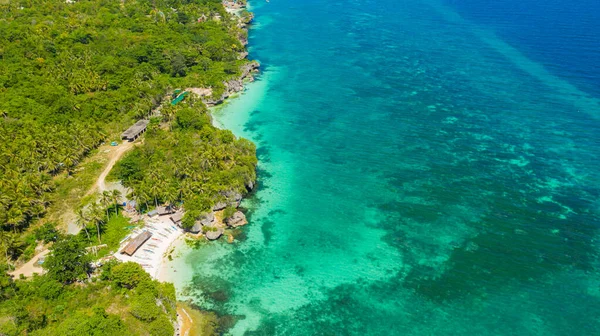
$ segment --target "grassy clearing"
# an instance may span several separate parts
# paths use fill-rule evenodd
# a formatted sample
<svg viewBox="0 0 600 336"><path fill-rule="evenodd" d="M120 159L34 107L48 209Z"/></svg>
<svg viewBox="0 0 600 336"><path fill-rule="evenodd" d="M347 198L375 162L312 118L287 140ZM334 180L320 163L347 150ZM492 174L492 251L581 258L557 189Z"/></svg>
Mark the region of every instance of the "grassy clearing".
<svg viewBox="0 0 600 336"><path fill-rule="evenodd" d="M111 211L110 220L103 226L101 234L101 243L108 245L98 251L97 258L101 258L117 251L120 245L120 242L132 231L136 224L129 223L130 219L121 214L117 215ZM99 245L96 229L89 226L88 230L90 234L90 246ZM85 232L81 231L80 235L85 238Z"/></svg>
<svg viewBox="0 0 600 336"><path fill-rule="evenodd" d="M91 153L78 167L70 177L66 173L58 176L54 180L56 187L50 198L51 204L45 217L41 222L46 222L50 221L57 222L61 227L65 227L67 222L73 219L72 215L74 211L84 201L84 196L94 184L96 180L103 170L108 160L109 153L111 149L110 145L102 145ZM92 195L86 197L92 198Z"/></svg>

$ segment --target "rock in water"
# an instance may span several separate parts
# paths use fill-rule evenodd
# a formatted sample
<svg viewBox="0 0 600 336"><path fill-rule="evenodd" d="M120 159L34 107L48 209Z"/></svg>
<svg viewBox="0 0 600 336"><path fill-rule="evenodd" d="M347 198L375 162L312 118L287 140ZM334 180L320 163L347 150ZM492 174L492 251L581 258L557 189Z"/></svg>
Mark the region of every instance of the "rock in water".
<svg viewBox="0 0 600 336"><path fill-rule="evenodd" d="M225 219L225 223L229 226L236 227L245 225L248 223L246 218L244 214L240 211L236 211L230 218Z"/></svg>
<svg viewBox="0 0 600 336"><path fill-rule="evenodd" d="M202 226L212 226L215 222L215 216L213 212L212 212L202 215L198 221Z"/></svg>
<svg viewBox="0 0 600 336"><path fill-rule="evenodd" d="M207 231L205 234L206 238L209 240L215 240L219 238L224 232L224 229L220 227L219 227L214 231Z"/></svg>
<svg viewBox="0 0 600 336"><path fill-rule="evenodd" d="M190 229L189 228L189 232L194 233L198 233L203 230L202 229L203 226L210 226L216 224L215 216L213 212L211 212L203 215L195 222L194 226Z"/></svg>

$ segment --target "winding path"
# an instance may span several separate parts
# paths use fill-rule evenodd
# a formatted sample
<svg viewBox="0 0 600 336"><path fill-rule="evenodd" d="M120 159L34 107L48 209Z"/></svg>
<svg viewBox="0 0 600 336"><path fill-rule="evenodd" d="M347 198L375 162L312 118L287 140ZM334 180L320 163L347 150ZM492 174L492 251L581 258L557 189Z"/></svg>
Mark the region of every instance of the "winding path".
<svg viewBox="0 0 600 336"><path fill-rule="evenodd" d="M84 197L92 194L97 191L97 192L101 193L107 189L105 180L108 175L116 163L126 152L134 147L137 142L133 142L123 141L120 145L113 150L109 152L107 157L108 161L104 169L90 189L86 193ZM73 220L69 220L68 218L75 218L73 209L69 209L70 216L62 216L68 219L64 221L67 223L67 233L72 234L78 234L81 228L75 224Z"/></svg>
<svg viewBox="0 0 600 336"><path fill-rule="evenodd" d="M87 196L95 192L95 191L102 192L106 189L106 185L105 180L108 175L118 160L129 150L135 146L135 142L130 142L124 141L116 148L108 154L108 162L104 169L97 179L93 186L86 192L85 196ZM37 264L37 261L48 254L49 250L45 249L39 253L26 263L22 265L14 271L9 273L16 278L18 278L22 275L26 277L30 277L35 273L42 274L44 270L42 267ZM81 229L75 224L70 221L67 224L67 232L70 234L77 234ZM73 212L70 208L68 211Z"/></svg>
<svg viewBox="0 0 600 336"><path fill-rule="evenodd" d="M94 184L88 191L85 196L87 196L93 193L97 190L100 193L106 190L105 180L108 175L116 163L123 155L127 151L134 147L134 142L123 141L116 149L115 151L111 151L108 156L109 161L105 168L98 178Z"/></svg>

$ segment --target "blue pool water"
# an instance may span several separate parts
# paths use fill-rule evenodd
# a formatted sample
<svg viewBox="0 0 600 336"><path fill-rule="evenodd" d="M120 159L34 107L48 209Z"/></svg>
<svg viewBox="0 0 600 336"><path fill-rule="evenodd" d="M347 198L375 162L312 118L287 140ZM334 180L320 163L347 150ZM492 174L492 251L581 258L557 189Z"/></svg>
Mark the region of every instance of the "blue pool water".
<svg viewBox="0 0 600 336"><path fill-rule="evenodd" d="M170 275L181 297L233 320L227 333L233 335L571 335L597 335L600 328L600 182L600 101L600 9L597 1L583 0L566 8L559 0L490 1L458 0L373 1L273 0L252 3L257 20L250 32L251 57L261 61L263 72L245 93L216 111L214 122L258 143L259 163L259 191L244 202L250 221L233 244L221 241L196 248L181 247L171 265L179 271Z"/></svg>

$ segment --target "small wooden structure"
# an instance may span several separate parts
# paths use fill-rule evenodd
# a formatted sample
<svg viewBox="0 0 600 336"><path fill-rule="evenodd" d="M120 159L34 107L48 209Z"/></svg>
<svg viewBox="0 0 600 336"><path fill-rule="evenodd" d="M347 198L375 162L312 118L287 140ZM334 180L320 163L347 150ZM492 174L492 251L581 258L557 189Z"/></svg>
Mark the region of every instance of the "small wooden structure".
<svg viewBox="0 0 600 336"><path fill-rule="evenodd" d="M175 213L175 209L171 206L169 205L167 206L160 206L156 208L156 210L159 216L161 216Z"/></svg>
<svg viewBox="0 0 600 336"><path fill-rule="evenodd" d="M130 256L134 256L133 255L147 240L151 238L152 234L152 233L148 231L144 231L133 239L121 250L121 254L126 254Z"/></svg>
<svg viewBox="0 0 600 336"><path fill-rule="evenodd" d="M181 211L174 213L170 218L173 223L180 226L181 224L181 220L183 219L184 213Z"/></svg>
<svg viewBox="0 0 600 336"><path fill-rule="evenodd" d="M149 124L149 120L139 120L139 121L129 128L124 132L120 135L123 140L133 141L138 138L141 134L145 132L148 124Z"/></svg>

